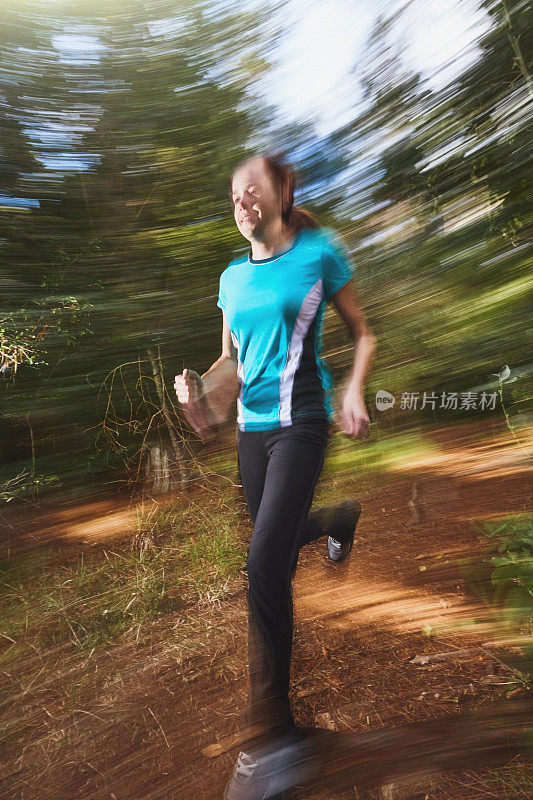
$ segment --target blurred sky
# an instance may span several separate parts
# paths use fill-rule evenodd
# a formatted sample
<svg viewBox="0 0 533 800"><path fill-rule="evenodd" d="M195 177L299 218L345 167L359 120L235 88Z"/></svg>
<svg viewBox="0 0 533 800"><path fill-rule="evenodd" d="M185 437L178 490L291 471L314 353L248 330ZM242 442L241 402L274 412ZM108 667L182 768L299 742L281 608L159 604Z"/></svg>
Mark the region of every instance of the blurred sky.
<svg viewBox="0 0 533 800"><path fill-rule="evenodd" d="M478 39L490 27L488 16L475 0L414 0L408 3L397 0L289 0L283 15L285 19L283 27L287 32L275 56L277 65L267 90L269 99L278 105L281 113L292 119L314 119L318 135L325 135L354 117L354 111L361 103L361 89L357 76L357 65L364 61L368 37L380 15L388 18L403 7L403 12L394 23L393 36L400 49L406 65L419 72L429 88L436 91L452 81L479 55Z"/></svg>
<svg viewBox="0 0 533 800"><path fill-rule="evenodd" d="M318 137L323 137L355 117L361 111L362 95L360 76L368 57L368 38L380 16L387 18L404 9L396 18L390 35L404 66L420 73L428 88L436 90L450 83L479 55L478 39L489 27L489 18L475 0L370 0L289 0L272 15L271 28L281 33L276 50L264 54L273 65L273 71L253 85L254 96L264 96L268 104L279 108L278 122L303 121L314 124ZM66 31L52 38L67 70L77 63L98 63L101 46L97 38L89 32ZM150 23L152 33L171 37L179 26L178 4L176 19L164 19ZM63 169L82 169L93 165L70 159L65 152ZM257 8L264 0L245 0L244 7ZM235 8L234 0L222 4L227 8Z"/></svg>

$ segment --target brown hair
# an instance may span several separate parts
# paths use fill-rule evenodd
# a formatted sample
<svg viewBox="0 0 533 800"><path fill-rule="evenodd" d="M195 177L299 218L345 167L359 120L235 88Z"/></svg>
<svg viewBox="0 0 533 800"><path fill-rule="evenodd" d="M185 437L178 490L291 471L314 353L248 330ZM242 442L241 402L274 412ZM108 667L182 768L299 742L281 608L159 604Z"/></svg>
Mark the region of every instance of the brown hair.
<svg viewBox="0 0 533 800"><path fill-rule="evenodd" d="M300 177L292 166L288 164L280 151L273 153L259 153L255 156L251 156L241 161L233 170L228 182L230 201L233 207L232 188L232 180L237 169L252 158L262 158L274 184L283 197L282 208L282 218L295 232L305 228L319 228L320 224L314 215L306 209L294 205L294 189L300 182Z"/></svg>

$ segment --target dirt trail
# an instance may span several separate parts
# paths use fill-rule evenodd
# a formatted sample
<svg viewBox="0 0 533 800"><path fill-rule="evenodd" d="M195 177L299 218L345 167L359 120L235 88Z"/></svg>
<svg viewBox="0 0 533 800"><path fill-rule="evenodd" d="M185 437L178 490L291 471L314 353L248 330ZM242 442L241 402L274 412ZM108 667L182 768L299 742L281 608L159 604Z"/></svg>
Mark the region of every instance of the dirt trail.
<svg viewBox="0 0 533 800"><path fill-rule="evenodd" d="M516 440L506 426L501 424L489 430L485 422L428 430L423 433L441 448L440 452L403 458L400 464L390 466L391 481L396 473L407 481L411 479L423 484L420 500L420 505L431 511L431 517L450 513L443 500L457 499L457 483L462 480L468 491L467 503L476 482L494 478L511 477L518 474L529 475L532 469L533 447L533 428ZM28 505L23 510L4 507L0 515L0 550L12 552L54 542L93 544L130 536L133 531L138 512L138 505L135 501L118 497L114 499L96 500L57 507L41 507ZM162 508L177 502L176 496L171 493L146 501L146 511L155 506ZM474 515L479 516L478 508L474 506Z"/></svg>
<svg viewBox="0 0 533 800"><path fill-rule="evenodd" d="M361 485L356 476L341 479L345 495L358 497L363 508L353 552L346 562L336 565L326 559L325 539L303 548L294 582L295 632L292 668L292 703L296 719L303 725L316 725L347 733L424 720L506 697L508 672L496 660L504 651L495 641L503 635L489 618L474 629L453 625L485 613L453 570L440 576L418 569L438 558L480 552L484 545L472 527L472 520L490 520L531 509L531 460L505 428L488 431L474 425L435 430L431 434L441 453L406 462L375 485ZM110 798L117 800L213 800L220 797L238 750L230 747L247 689L245 576L234 579L229 600L200 604L194 611L198 633L187 642L173 640L173 625L179 628L180 618L158 622L147 645L123 645L86 661L82 671L110 677L96 697L81 698L78 713L63 715L61 693L52 683L35 694L31 736L17 763L11 762L0 775L27 781L23 799ZM117 527L122 531L136 510L104 506L78 509L78 516L49 519L44 529L30 531L35 543L56 536L82 541L94 536L112 536ZM482 772L443 776L427 782L411 796L431 800L487 800L492 797L526 800L525 796L497 793ZM300 792L297 797L319 800L378 798L378 792L352 790L342 793ZM456 651L457 656L424 664L411 663L414 656Z"/></svg>

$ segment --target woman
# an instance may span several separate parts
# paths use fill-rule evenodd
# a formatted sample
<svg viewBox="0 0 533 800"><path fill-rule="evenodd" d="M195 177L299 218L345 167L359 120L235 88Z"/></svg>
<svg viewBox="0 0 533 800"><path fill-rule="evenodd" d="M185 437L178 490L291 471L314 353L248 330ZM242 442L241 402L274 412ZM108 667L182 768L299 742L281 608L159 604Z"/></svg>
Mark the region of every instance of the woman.
<svg viewBox="0 0 533 800"><path fill-rule="evenodd" d="M247 560L248 590L248 649L250 686L247 705L240 715L242 749L225 791L225 800L264 800L314 775L308 740L296 726L289 706L289 675L293 630L292 580L300 547L327 533L329 558L337 562L349 555L361 506L354 500L309 513L334 418L331 375L319 355L323 314L326 303L332 300L357 344L352 369L344 385L339 422L342 432L354 438L369 436L369 419L363 399L364 379L376 345L351 282L354 267L344 245L332 230L320 228L312 214L294 205L295 172L277 156L261 155L241 161L230 178L230 193L236 225L252 249L232 261L220 276L218 304L223 314L222 355L202 377L188 369L176 377L175 388L179 400L187 409L194 425L196 407L197 429L216 430L217 418L207 422L205 401L212 381L232 364L237 376L237 448L243 488L253 528Z"/></svg>

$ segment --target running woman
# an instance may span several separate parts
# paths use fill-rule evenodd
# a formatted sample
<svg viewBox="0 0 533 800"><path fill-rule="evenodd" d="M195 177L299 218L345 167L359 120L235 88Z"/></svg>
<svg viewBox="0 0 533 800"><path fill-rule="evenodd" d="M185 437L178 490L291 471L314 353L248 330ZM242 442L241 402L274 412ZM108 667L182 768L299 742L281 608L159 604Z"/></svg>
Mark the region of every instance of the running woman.
<svg viewBox="0 0 533 800"><path fill-rule="evenodd" d="M328 534L328 556L334 561L341 561L350 553L361 506L355 499L309 513L315 489L322 467L332 426L336 422L344 434L355 439L368 437L370 421L363 398L366 375L377 345L351 281L355 268L345 245L331 228L321 228L311 213L294 205L295 171L278 155L260 154L240 162L228 182L236 226L252 247L243 255L231 261L220 276L218 302L223 318L222 355L203 376L187 368L174 380L178 400L192 411L205 396L207 383L232 362L238 379L236 442L242 486L253 527L247 559L249 695L239 718L242 749L226 786L224 800L266 800L314 776L319 764L308 737L295 723L289 704L289 674L293 634L292 580L301 546ZM354 361L343 388L339 417L334 419L331 375L320 355L324 307L332 301L354 340Z"/></svg>

